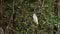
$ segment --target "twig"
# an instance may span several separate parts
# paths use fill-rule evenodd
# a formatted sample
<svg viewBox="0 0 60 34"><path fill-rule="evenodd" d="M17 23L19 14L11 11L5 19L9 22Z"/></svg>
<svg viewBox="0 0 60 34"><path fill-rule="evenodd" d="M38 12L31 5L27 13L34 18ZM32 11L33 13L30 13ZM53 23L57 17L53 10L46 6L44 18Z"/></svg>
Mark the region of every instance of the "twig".
<svg viewBox="0 0 60 34"><path fill-rule="evenodd" d="M9 21L10 24L11 20L14 21L13 16L14 18L14 12L15 14L14 9L14 0L13 0L13 4L12 9L13 11Z"/></svg>
<svg viewBox="0 0 60 34"><path fill-rule="evenodd" d="M2 0L0 0L0 26L2 26Z"/></svg>
<svg viewBox="0 0 60 34"><path fill-rule="evenodd" d="M16 18L13 17L17 17L14 15L16 15L14 9L14 0L13 0L12 11L13 11L10 18L8 26L13 27L14 23L14 19ZM13 32L12 30L11 33Z"/></svg>

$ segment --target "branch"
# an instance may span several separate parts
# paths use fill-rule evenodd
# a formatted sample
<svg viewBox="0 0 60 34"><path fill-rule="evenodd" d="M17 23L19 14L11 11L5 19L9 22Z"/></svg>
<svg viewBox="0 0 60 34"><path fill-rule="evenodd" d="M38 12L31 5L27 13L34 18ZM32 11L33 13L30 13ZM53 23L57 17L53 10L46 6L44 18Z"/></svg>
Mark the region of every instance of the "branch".
<svg viewBox="0 0 60 34"><path fill-rule="evenodd" d="M54 15L57 16L58 14L58 1L60 0L55 0L54 3Z"/></svg>

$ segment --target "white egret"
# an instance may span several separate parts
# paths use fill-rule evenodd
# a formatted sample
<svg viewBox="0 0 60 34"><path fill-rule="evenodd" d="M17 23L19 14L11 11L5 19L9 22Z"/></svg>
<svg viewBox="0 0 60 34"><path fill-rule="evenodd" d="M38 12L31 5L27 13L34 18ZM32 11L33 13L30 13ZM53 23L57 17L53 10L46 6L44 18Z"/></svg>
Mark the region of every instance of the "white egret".
<svg viewBox="0 0 60 34"><path fill-rule="evenodd" d="M33 18L35 23L38 24L38 19L36 15L36 11L34 10Z"/></svg>
<svg viewBox="0 0 60 34"><path fill-rule="evenodd" d="M38 19L35 13L33 15L34 22L37 24L38 24Z"/></svg>
<svg viewBox="0 0 60 34"><path fill-rule="evenodd" d="M0 27L0 34L4 34L4 30Z"/></svg>

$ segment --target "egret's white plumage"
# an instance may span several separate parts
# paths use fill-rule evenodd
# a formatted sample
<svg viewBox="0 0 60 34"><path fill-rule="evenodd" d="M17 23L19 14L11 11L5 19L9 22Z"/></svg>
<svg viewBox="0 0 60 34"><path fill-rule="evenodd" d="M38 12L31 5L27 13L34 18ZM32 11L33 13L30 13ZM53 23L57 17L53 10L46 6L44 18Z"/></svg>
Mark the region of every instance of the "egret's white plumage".
<svg viewBox="0 0 60 34"><path fill-rule="evenodd" d="M4 34L4 30L0 27L0 34Z"/></svg>
<svg viewBox="0 0 60 34"><path fill-rule="evenodd" d="M35 13L33 15L34 22L37 24L38 24L38 19Z"/></svg>

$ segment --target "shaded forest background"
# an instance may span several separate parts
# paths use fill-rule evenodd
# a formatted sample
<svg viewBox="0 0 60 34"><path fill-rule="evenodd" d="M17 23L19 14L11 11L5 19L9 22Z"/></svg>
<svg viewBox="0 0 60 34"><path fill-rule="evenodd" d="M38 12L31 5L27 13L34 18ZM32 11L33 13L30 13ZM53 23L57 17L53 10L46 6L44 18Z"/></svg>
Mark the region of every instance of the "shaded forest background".
<svg viewBox="0 0 60 34"><path fill-rule="evenodd" d="M6 33L6 34L60 34L60 0L0 0L0 28L3 28L5 34ZM33 17L32 17L34 13L34 8L36 12L36 14L38 18L38 21L39 21L38 27L36 28L36 24L34 23L34 21L33 21ZM56 31L56 33L54 33ZM36 9L35 8L36 8ZM56 27L56 28L55 28Z"/></svg>

